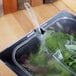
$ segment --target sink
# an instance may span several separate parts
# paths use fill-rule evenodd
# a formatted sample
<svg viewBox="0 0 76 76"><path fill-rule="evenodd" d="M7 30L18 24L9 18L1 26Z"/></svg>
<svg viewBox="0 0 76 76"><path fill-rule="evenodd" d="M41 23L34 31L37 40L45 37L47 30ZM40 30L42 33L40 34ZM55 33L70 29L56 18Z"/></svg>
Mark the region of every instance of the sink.
<svg viewBox="0 0 76 76"><path fill-rule="evenodd" d="M16 72L18 76L32 76L32 75L28 70L24 68L20 65L20 61L19 60L21 56L26 54L28 57L31 53L36 54L39 50L39 48L41 44L40 40L38 39L36 34L35 31L35 30L25 36L21 39L15 43L11 46L5 49L4 51L0 53L0 58L5 62L7 66L11 68L14 72ZM54 27L57 32L59 30L66 33L70 33L68 34L72 33L76 34L76 30L75 32L76 28L76 17L68 12L66 11L61 11L61 12L57 14L57 15L43 23L42 25L41 23L41 27L40 27L43 33L43 34L48 31L51 27Z"/></svg>

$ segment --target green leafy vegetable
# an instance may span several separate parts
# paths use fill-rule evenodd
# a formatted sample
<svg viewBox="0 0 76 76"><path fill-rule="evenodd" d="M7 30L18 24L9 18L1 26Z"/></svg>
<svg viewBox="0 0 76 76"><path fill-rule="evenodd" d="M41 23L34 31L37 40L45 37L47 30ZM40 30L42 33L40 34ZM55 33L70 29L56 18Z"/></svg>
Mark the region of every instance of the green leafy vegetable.
<svg viewBox="0 0 76 76"><path fill-rule="evenodd" d="M50 31L46 33L48 35L49 34L49 36L46 36L46 45L50 50L51 51L54 53L59 49L60 49L63 56L63 59L60 61L67 67L68 66L69 67L71 71L76 72L76 55L75 48L76 50L75 46L76 48L76 44L71 46L72 49L74 49L74 52L71 51L73 50L69 51L65 46L68 41L70 42L69 46L74 42L75 43L74 41L76 40L76 36L72 34L71 35L69 34L64 33L60 32L56 32L54 31L52 32ZM49 33L49 32L50 32L51 33ZM69 47L68 47L68 48L69 48Z"/></svg>
<svg viewBox="0 0 76 76"><path fill-rule="evenodd" d="M60 32L57 32L53 30L49 30L51 31L48 31L44 34L45 44L48 49L49 52L51 56L50 59L47 54L44 50L45 50L42 44L39 51L37 54L31 54L30 57L30 63L34 65L39 67L43 67L48 69L48 72L45 74L32 73L36 76L66 76L64 75L70 76L74 76L72 74L61 65L59 63L53 56L58 50L60 50L63 57L64 58L60 59L61 63L65 65L67 68L67 66L71 68L73 70L71 71L76 71L76 56L65 47L66 43L69 41L76 40L76 39L73 38L76 38L76 36L72 34L72 35Z"/></svg>

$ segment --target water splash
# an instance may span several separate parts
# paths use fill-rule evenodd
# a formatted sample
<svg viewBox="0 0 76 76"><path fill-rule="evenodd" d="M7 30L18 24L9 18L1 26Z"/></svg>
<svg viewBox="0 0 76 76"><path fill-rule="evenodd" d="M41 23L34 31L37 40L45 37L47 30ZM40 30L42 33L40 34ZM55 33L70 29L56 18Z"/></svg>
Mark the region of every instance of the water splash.
<svg viewBox="0 0 76 76"><path fill-rule="evenodd" d="M50 56L50 52L49 54L47 47L45 45L45 38L44 40L43 35L39 26L39 24L35 14L31 6L28 2L25 2L24 5L32 21L34 26L35 26L36 30L36 34L38 38L41 42L43 45L44 51L48 54L46 55Z"/></svg>

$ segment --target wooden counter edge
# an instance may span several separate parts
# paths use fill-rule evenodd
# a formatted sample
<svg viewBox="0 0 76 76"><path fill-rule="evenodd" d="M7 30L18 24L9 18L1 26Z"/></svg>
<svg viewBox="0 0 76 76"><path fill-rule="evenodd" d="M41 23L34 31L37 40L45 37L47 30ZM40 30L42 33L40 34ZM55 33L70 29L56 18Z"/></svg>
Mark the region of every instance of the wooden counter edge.
<svg viewBox="0 0 76 76"><path fill-rule="evenodd" d="M19 76L15 74L4 62L0 60L0 76Z"/></svg>

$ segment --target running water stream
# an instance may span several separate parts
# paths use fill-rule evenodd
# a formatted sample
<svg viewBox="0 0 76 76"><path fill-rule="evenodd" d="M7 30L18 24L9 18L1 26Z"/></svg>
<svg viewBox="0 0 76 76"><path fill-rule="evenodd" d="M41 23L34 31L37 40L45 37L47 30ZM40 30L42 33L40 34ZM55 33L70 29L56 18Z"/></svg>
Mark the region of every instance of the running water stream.
<svg viewBox="0 0 76 76"><path fill-rule="evenodd" d="M39 25L38 21L34 12L31 6L28 2L25 2L24 5L32 21L34 26L35 26L36 32L36 34L38 38L43 45L43 48L45 52L46 52L49 57L50 55L50 53L49 53L47 48L45 44L45 40L42 33L40 28Z"/></svg>

